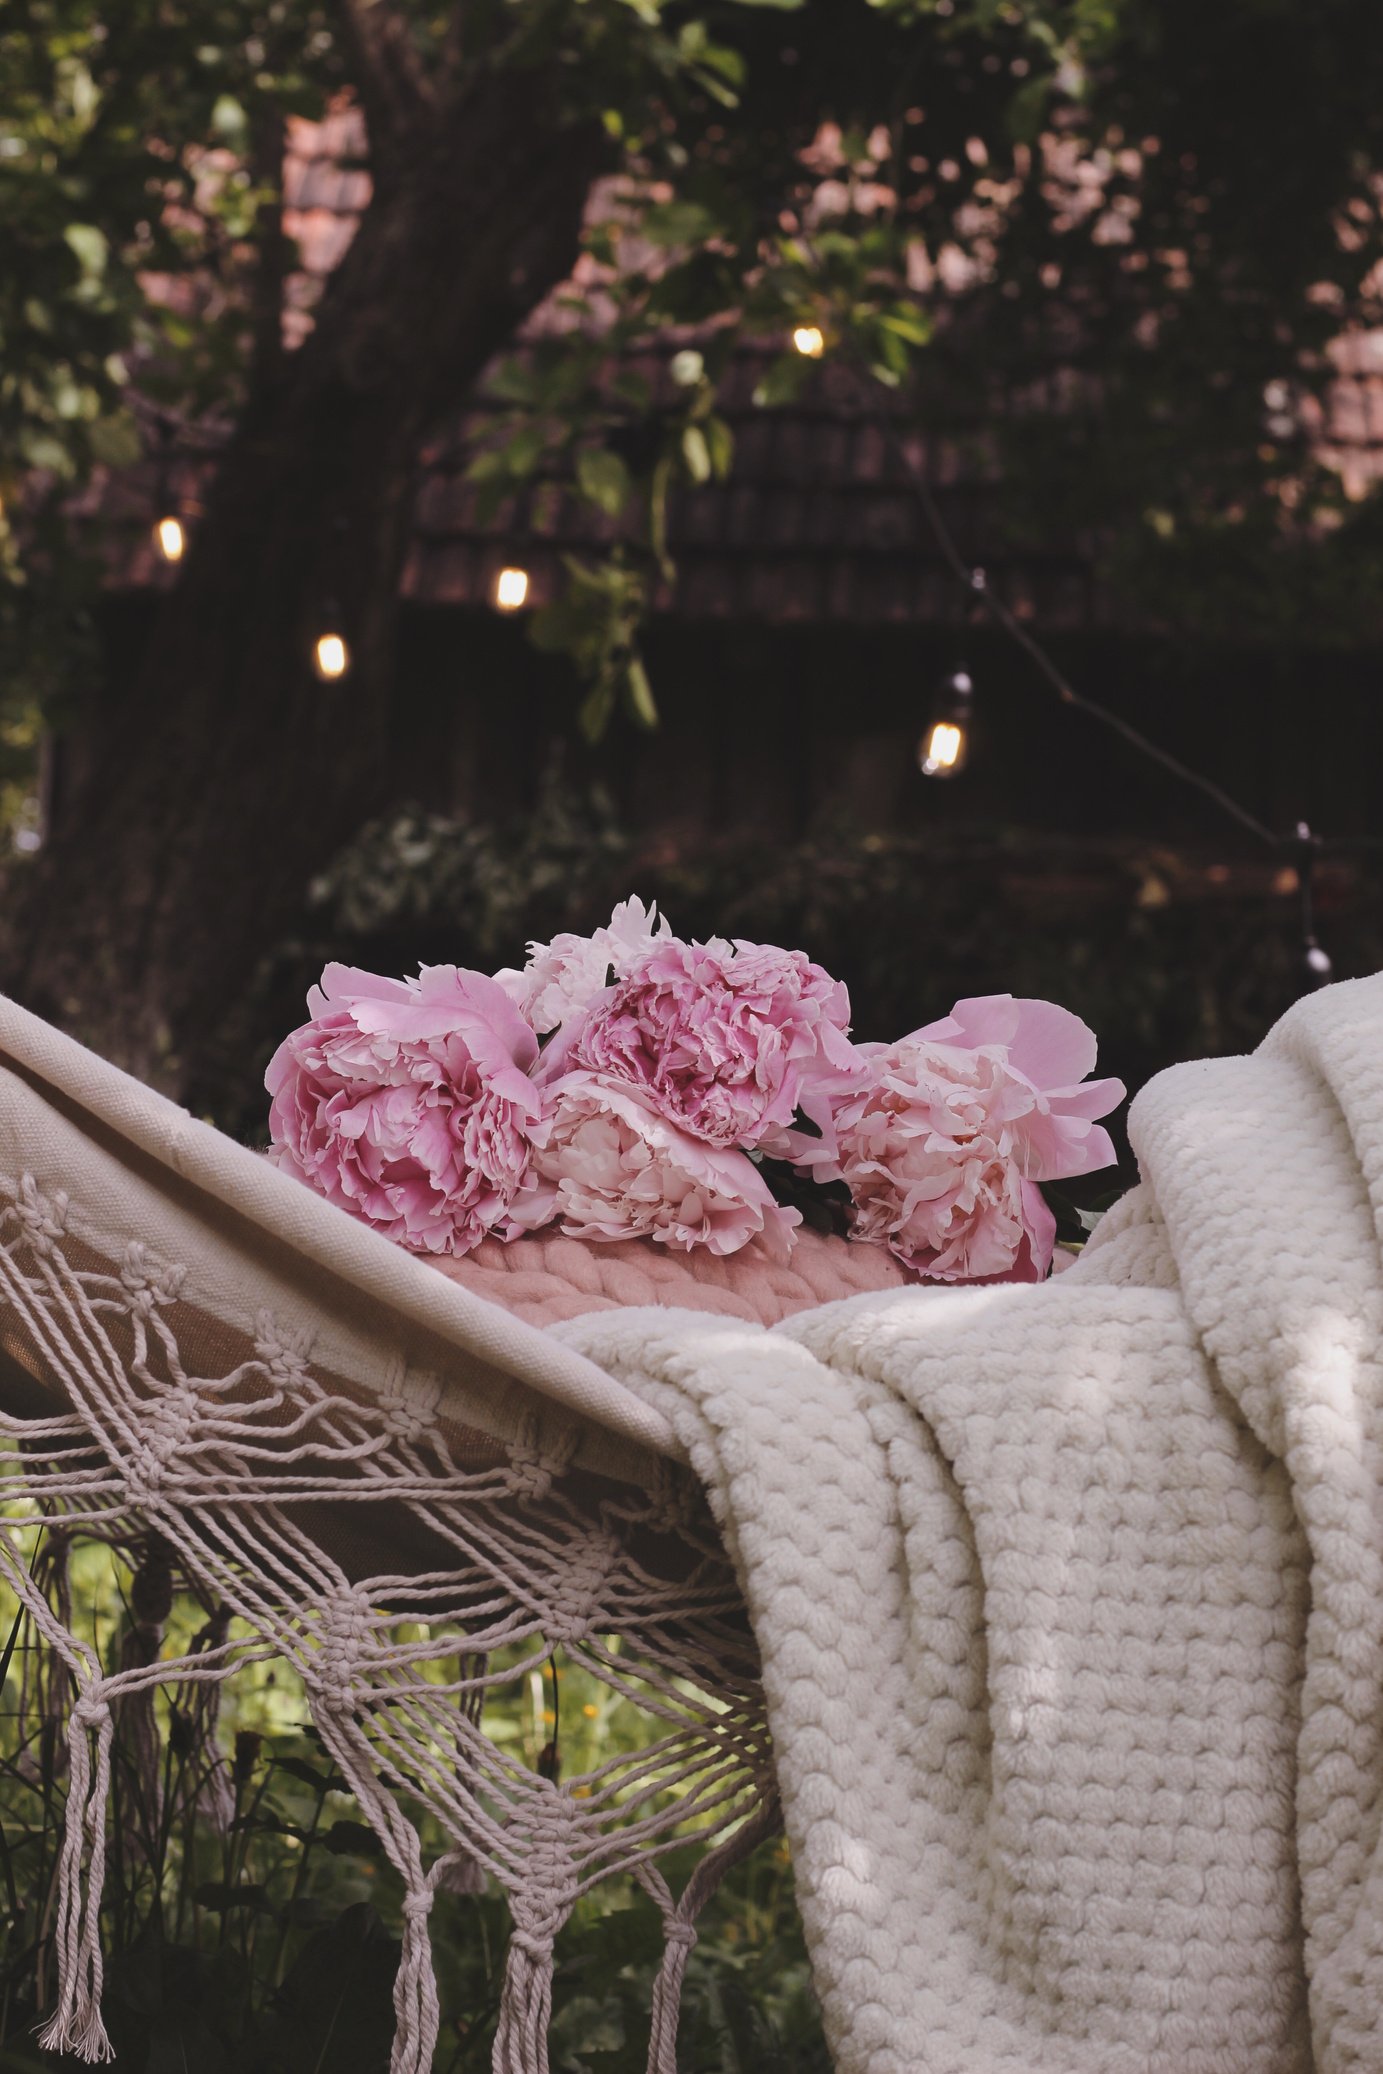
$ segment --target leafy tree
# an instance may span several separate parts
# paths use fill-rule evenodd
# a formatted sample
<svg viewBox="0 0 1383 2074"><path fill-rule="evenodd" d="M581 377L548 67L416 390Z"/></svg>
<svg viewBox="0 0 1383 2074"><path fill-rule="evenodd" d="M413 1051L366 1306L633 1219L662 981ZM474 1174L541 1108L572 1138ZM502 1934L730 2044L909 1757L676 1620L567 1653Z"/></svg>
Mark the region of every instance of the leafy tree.
<svg viewBox="0 0 1383 2074"><path fill-rule="evenodd" d="M93 594L67 507L85 477L133 456L152 401L229 425L208 506L127 697L82 699L90 778L59 839L12 876L2 970L12 990L174 1091L189 1085L210 1022L297 908L308 877L380 802L397 592L419 449L490 368L505 416L472 470L495 498L565 450L582 494L626 528L607 560L582 566L535 631L582 666L587 728L656 717L637 633L660 564L670 486L728 473L734 457L716 391L735 338L755 331L785 345L762 384L766 408L813 374L789 334L812 331L868 394L927 417L966 386L991 410L1063 367L1062 409L1004 410L1015 528L1093 527L1112 570L1163 604L1169 582L1199 590L1201 613L1277 611L1283 555L1338 621L1372 626L1370 514L1346 514L1297 429L1333 334L1372 317L1382 113L1373 90L1383 26L1370 0L1227 0L1210 12L1181 0L436 0L10 0L0 42L0 536L10 729L20 750L39 706L60 713L93 657L74 637ZM283 124L349 90L365 114L373 196L303 345L285 352L278 316L289 268L279 189ZM681 404L662 414L617 369L628 345L685 326L674 362ZM328 688L307 667L312 611L325 594L350 600L354 669ZM569 336L514 359L505 348L585 251Z"/></svg>

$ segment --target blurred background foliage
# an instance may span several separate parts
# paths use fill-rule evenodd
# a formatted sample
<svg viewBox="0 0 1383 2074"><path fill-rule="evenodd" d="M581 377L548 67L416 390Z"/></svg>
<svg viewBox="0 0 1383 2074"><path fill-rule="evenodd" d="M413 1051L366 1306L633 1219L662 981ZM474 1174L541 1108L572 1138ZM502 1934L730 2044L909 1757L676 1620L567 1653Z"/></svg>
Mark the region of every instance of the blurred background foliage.
<svg viewBox="0 0 1383 2074"><path fill-rule="evenodd" d="M302 1686L281 1664L243 1667L207 1716L166 1690L155 1698L153 1771L140 1721L122 1712L114 1744L110 1852L101 1914L107 1955L103 2009L121 2074L382 2074L390 2057L402 1887L311 1725ZM686 1976L680 2065L690 2074L830 2074L792 1892L788 1847L779 1839L758 1848L708 1906ZM62 1731L44 1705L33 1631L7 1617L0 1737L0 2069L39 2074L84 2063L39 2050L34 2033L53 1996L52 1911L67 1783ZM616 1880L581 1902L557 1946L552 2074L645 2074L651 1986L663 1951L661 1917L630 1879ZM530 1767L560 1767L583 1772L644 1744L652 1726L633 1703L560 1660L498 1689L487 1711L486 1730ZM507 1908L494 1885L480 1894L439 1894L431 1922L444 2017L435 2074L488 2074L509 1933ZM101 1544L77 1543L63 1552L77 1630L114 1669L137 1616L138 1594L129 1566ZM179 1591L166 1626L167 1650L185 1649L206 1620L208 1609ZM697 1861L689 1841L662 1862L677 1891ZM410 1805L429 1855L445 1844L425 1810Z"/></svg>
<svg viewBox="0 0 1383 2074"><path fill-rule="evenodd" d="M748 341L766 352L756 403L766 414L802 393L819 361L893 402L903 431L980 423L1003 547L1076 539L1109 623L1372 651L1380 639L1378 506L1344 480L1322 432L1338 340L1365 335L1379 317L1382 18L1371 0L1327 0L1306 12L1265 0L881 0L368 0L11 0L0 31L0 772L26 838L36 831L35 748L45 727L81 737L80 781L38 855L12 863L0 934L0 982L174 1094L204 1080L222 990L238 995L268 940L300 928L304 886L367 821L406 799L380 750L389 712L410 694L398 673L397 612L421 448L485 389L489 424L465 458L473 488L497 507L560 470L606 533L532 622L533 637L568 663L572 727L655 726L661 698L644 631L669 569L668 497L736 478L727 373ZM103 683L102 598L119 579L104 530L110 485L139 460L156 467L171 425L216 461L205 507L128 683ZM310 310L288 308L299 257L284 214L284 142L291 122L350 106L363 115L365 192L354 237ZM356 618L355 667L328 716L300 635L325 586ZM643 346L668 357L676 394L655 402L627 365Z"/></svg>

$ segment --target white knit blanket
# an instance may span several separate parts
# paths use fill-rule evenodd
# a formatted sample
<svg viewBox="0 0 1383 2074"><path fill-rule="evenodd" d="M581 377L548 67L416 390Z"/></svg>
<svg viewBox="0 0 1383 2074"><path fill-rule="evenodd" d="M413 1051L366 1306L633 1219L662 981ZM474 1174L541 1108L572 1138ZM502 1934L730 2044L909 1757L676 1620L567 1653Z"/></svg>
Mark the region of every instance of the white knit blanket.
<svg viewBox="0 0 1383 2074"><path fill-rule="evenodd" d="M832 1305L770 1329L688 1313L601 1314L557 1329L671 1421L712 1496L756 1626L804 1920L840 2074L1296 2074L1383 2069L1383 1267L1383 977L1299 1003L1254 1057L1179 1067L1159 1077L1136 1102L1131 1130L1145 1180L1103 1225L1077 1268L1047 1287L909 1291Z"/></svg>

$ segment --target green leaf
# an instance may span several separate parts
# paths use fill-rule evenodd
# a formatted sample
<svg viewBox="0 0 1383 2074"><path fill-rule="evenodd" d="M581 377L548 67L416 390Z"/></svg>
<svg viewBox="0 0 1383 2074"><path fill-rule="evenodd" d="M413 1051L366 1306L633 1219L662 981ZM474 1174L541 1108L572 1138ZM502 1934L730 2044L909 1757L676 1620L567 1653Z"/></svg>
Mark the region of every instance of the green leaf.
<svg viewBox="0 0 1383 2074"><path fill-rule="evenodd" d="M522 425L493 459L502 470L511 477L522 478L532 473L546 453L549 443L548 431L544 425L535 422ZM469 472L475 477L480 472L476 467Z"/></svg>
<svg viewBox="0 0 1383 2074"><path fill-rule="evenodd" d="M94 457L106 467L123 468L138 462L142 451L137 426L129 414L121 412L97 420L91 427L90 442Z"/></svg>
<svg viewBox="0 0 1383 2074"><path fill-rule="evenodd" d="M657 246L693 246L704 242L718 227L716 218L702 205L693 201L675 200L655 205L646 211L638 227L647 240Z"/></svg>
<svg viewBox="0 0 1383 2074"><path fill-rule="evenodd" d="M333 1770L325 1775L303 1760L288 1756L276 1756L273 1760L276 1769L283 1772L307 1785L318 1794L323 1796L329 1791L341 1789L345 1784L344 1779Z"/></svg>
<svg viewBox="0 0 1383 2074"><path fill-rule="evenodd" d="M734 452L734 436L731 428L725 420L714 416L706 420L703 429L713 471L717 480L725 480L731 472Z"/></svg>
<svg viewBox="0 0 1383 2074"><path fill-rule="evenodd" d="M659 723L659 716L646 669L641 659L636 656L630 660L625 677L625 697L630 713L638 725L649 732L655 730Z"/></svg>
<svg viewBox="0 0 1383 2074"><path fill-rule="evenodd" d="M809 363L802 355L793 352L784 355L772 363L753 393L753 403L760 407L771 407L795 400L805 382Z"/></svg>
<svg viewBox="0 0 1383 2074"><path fill-rule="evenodd" d="M615 687L610 683L600 683L595 686L579 708L578 721L582 734L589 743L595 744L603 737L613 714L615 699Z"/></svg>
<svg viewBox="0 0 1383 2074"><path fill-rule="evenodd" d="M712 473L712 459L704 431L697 425L688 425L683 431L681 445L683 458L689 473L697 484L709 481Z"/></svg>
<svg viewBox="0 0 1383 2074"><path fill-rule="evenodd" d="M216 134L226 139L238 141L245 135L248 125L246 113L243 107L231 94L222 93L215 102L211 114L211 127Z"/></svg>
<svg viewBox="0 0 1383 2074"><path fill-rule="evenodd" d="M92 278L99 277L105 270L109 251L108 240L97 226L81 223L67 225L62 236L78 260L84 274Z"/></svg>
<svg viewBox="0 0 1383 2074"><path fill-rule="evenodd" d="M921 346L929 343L933 335L933 325L928 315L920 310L914 311L896 310L881 315L879 321L880 325L910 343Z"/></svg>
<svg viewBox="0 0 1383 2074"><path fill-rule="evenodd" d="M610 518L618 518L628 502L633 487L628 468L619 455L608 449L587 449L580 452L576 459L576 478L581 494Z"/></svg>

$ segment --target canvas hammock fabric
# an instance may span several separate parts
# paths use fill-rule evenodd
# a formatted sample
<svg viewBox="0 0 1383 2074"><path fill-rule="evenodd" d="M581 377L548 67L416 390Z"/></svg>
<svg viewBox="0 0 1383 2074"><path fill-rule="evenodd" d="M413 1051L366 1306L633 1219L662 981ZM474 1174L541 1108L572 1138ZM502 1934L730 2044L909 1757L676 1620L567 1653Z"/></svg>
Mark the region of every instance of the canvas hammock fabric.
<svg viewBox="0 0 1383 2074"><path fill-rule="evenodd" d="M556 1937L580 1897L612 1875L632 1875L664 1917L665 1955L654 1991L649 2068L674 2074L678 1994L699 1912L726 1870L779 1825L758 1658L738 1587L702 1494L666 1421L583 1357L435 1273L13 1005L0 1000L0 1433L6 1435L0 1565L48 1651L46 1702L67 1720L71 1767L55 1929L58 2004L42 2043L92 2061L106 2058L99 1920L114 1729L138 1715L151 1736L156 1686L205 1717L220 1683L254 1658L281 1657L301 1678L317 1729L404 1885L392 2074L429 2069L440 2023L427 1922L438 1889L467 1890L489 1875L505 1889L514 1921L493 2063L500 2074L543 2074ZM556 1652L643 1710L648 1742L586 1775L546 1776L486 1736L486 1706L497 1687L550 1662ZM134 1640L112 1673L64 1617L62 1551L83 1536L111 1543L133 1567ZM209 1613L185 1654L162 1653L174 1582L191 1587ZM696 1872L675 1894L659 1864L692 1830L704 1846ZM401 1801L424 1806L447 1842L429 1864ZM32 1528L42 1522L44 1552L31 1566Z"/></svg>

